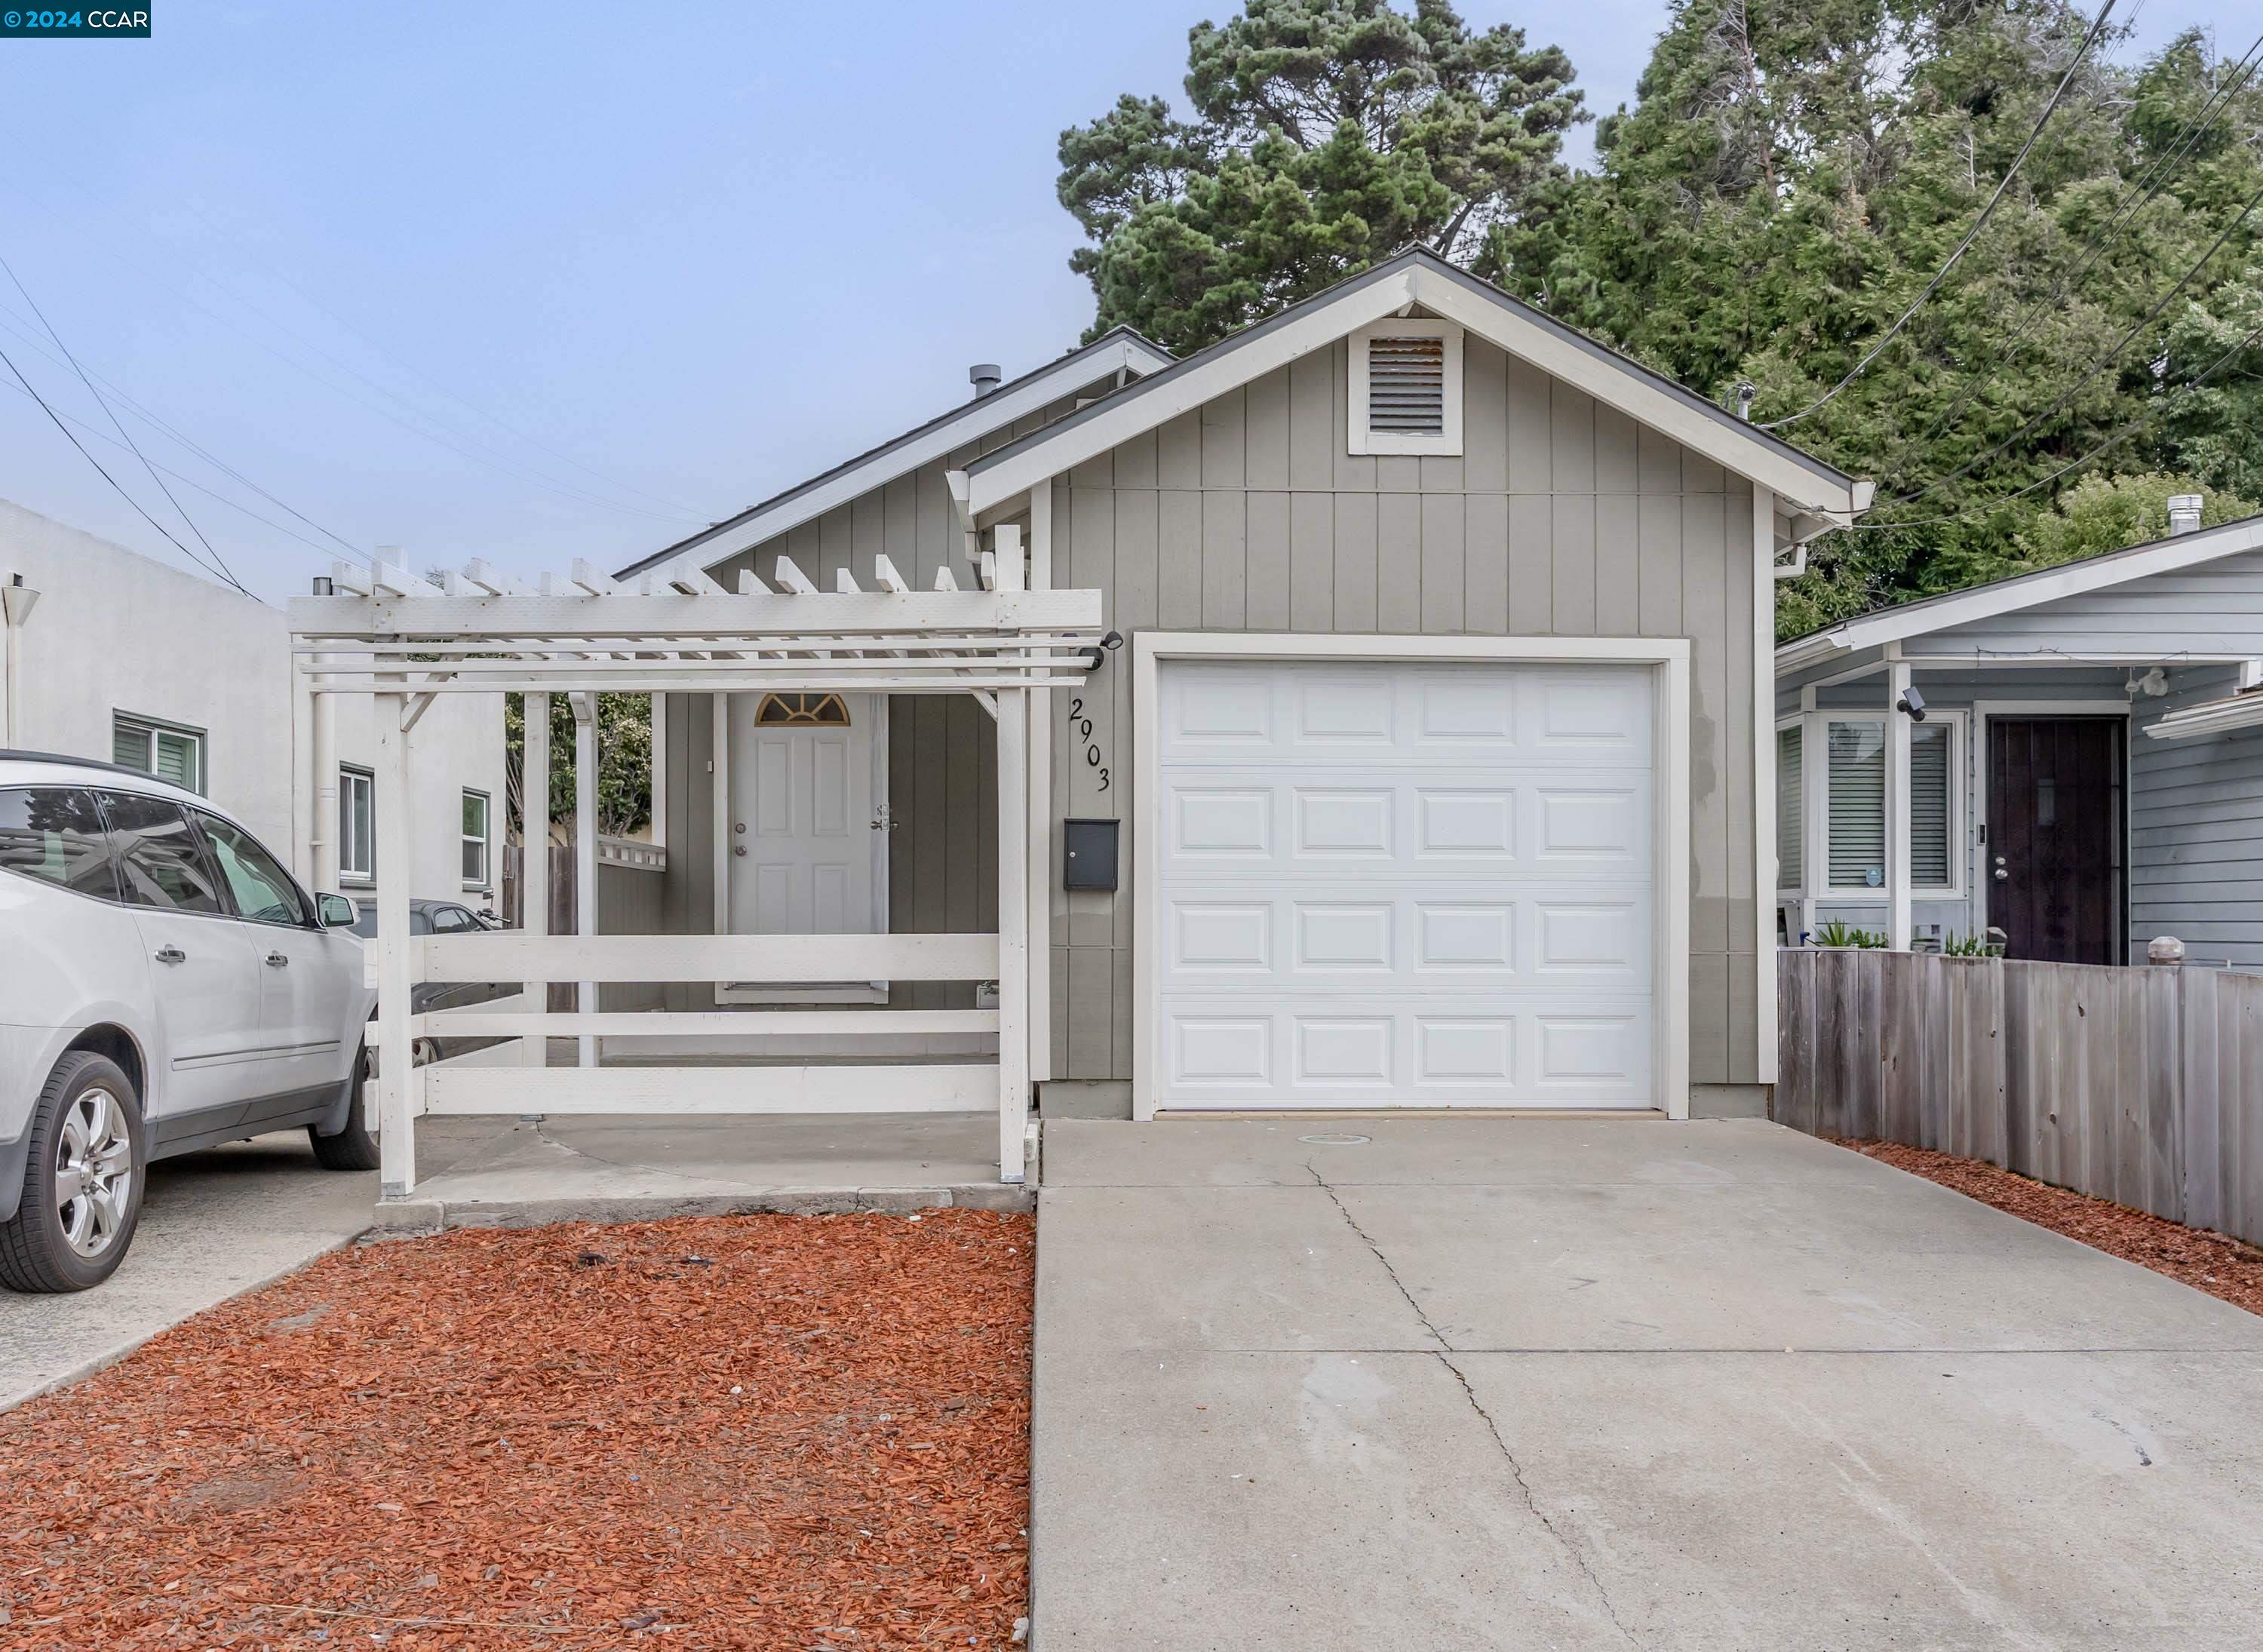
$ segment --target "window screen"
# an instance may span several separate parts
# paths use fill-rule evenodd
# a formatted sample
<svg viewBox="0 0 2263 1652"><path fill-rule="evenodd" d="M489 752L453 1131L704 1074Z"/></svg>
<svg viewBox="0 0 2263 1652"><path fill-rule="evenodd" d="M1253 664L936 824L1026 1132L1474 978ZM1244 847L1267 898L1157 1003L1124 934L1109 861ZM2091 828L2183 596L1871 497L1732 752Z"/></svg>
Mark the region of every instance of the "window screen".
<svg viewBox="0 0 2263 1652"><path fill-rule="evenodd" d="M92 793L71 788L38 787L0 791L0 869L37 878L83 895L112 901L118 899L115 874Z"/></svg>
<svg viewBox="0 0 2263 1652"><path fill-rule="evenodd" d="M1828 723L1827 750L1829 884L1837 888L1880 888L1885 882L1885 770L1883 727L1878 721Z"/></svg>
<svg viewBox="0 0 2263 1652"><path fill-rule="evenodd" d="M1804 818L1802 790L1802 757L1803 729L1797 726L1779 730L1777 736L1776 847L1778 864L1777 885L1781 888L1804 888Z"/></svg>
<svg viewBox="0 0 2263 1652"><path fill-rule="evenodd" d="M1938 888L1951 885L1952 838L1950 816L1952 728L1947 723L1924 723L1912 727L1911 777L1912 882L1918 888Z"/></svg>

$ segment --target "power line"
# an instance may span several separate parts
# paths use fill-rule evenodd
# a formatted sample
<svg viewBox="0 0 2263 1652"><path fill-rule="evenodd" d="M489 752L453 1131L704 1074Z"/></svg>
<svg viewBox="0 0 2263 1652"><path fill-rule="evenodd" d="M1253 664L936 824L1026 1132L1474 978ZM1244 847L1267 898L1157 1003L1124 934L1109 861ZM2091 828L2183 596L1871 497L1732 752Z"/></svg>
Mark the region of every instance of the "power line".
<svg viewBox="0 0 2263 1652"><path fill-rule="evenodd" d="M1892 504L1907 504L1963 477L2001 453L2064 408L2070 400L2115 361L2132 341L2163 314L2169 304L2230 240L2232 235L2263 201L2263 187L2259 187L2210 247L2108 351L2048 406L1993 446L1965 464L1920 488L1886 502Z"/></svg>
<svg viewBox="0 0 2263 1652"><path fill-rule="evenodd" d="M231 576L201 560L158 521L96 460L4 350L0 350L0 364L4 364L24 388L72 444L114 490L185 557L206 571L215 573L244 595L251 595Z"/></svg>
<svg viewBox="0 0 2263 1652"><path fill-rule="evenodd" d="M1756 428L1775 430L1810 417L1832 401L1865 371L1945 280L1987 222L2061 101L2079 67L2100 35L2117 0L2107 0L2054 91L2026 141L1975 221L1945 263L1923 290L1886 331L1837 384L1804 409L1779 419L1761 423Z"/></svg>
<svg viewBox="0 0 2263 1652"><path fill-rule="evenodd" d="M370 562L371 554L295 508L210 451L127 393L116 381L98 372L91 375L110 389L112 398L162 432L232 480L328 538L360 561ZM6 330L57 365L63 365L35 338L0 321L0 330ZM158 468L227 504L235 503L182 474L162 466ZM292 533L327 557L331 554L326 547ZM21 322L24 319L0 304L0 315ZM268 525L290 533L257 513L246 512Z"/></svg>
<svg viewBox="0 0 2263 1652"><path fill-rule="evenodd" d="M2027 305L2017 328L1993 345L1986 369L1975 369L1955 401L1918 437L1905 444L1885 467L1891 475L1905 459L1955 420L1996 377L2037 318L2048 312L2118 238L2125 225L2165 189L2172 169L2229 108L2230 101L2256 71L2259 53L2263 53L2263 35L2259 35L2224 83L2186 124L2171 145L2129 189L2109 218L2094 232L2079 252L2080 263L2063 272L2048 293Z"/></svg>
<svg viewBox="0 0 2263 1652"><path fill-rule="evenodd" d="M178 515L199 540L228 582L246 595L249 595L218 551L177 500L119 418L23 284L4 255L0 255L0 266L94 399Z"/></svg>

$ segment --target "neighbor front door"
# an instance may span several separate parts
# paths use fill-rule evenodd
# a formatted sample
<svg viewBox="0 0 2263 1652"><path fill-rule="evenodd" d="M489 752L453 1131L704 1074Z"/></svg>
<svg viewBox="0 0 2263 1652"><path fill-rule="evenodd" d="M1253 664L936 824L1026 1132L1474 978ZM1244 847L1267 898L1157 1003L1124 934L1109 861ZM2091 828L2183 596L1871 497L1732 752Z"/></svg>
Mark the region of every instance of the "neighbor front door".
<svg viewBox="0 0 2263 1652"><path fill-rule="evenodd" d="M830 934L885 931L876 904L875 857L885 851L884 822L876 807L874 741L881 697L858 694L788 693L732 695L731 832L727 851L731 928L736 933Z"/></svg>
<svg viewBox="0 0 2263 1652"><path fill-rule="evenodd" d="M2014 959L2107 965L2122 960L2122 722L2114 718L1997 718L1989 720L1988 822L1984 856L1988 922L2006 933L2006 955Z"/></svg>

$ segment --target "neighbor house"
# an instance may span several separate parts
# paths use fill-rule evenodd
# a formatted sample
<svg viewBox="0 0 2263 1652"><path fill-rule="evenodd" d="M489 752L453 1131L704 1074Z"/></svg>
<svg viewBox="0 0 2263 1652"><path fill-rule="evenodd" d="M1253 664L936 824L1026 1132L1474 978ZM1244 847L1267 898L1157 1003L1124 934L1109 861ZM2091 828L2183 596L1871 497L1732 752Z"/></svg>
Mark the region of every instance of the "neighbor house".
<svg viewBox="0 0 2263 1652"><path fill-rule="evenodd" d="M1029 819L998 819L994 721L977 695L669 693L660 766L667 866L651 927L668 933L996 931L1001 831L1028 839L1029 987L1030 1069L1046 1113L1356 1106L1754 1109L1775 1073L1773 564L1867 505L1869 488L1421 250L1399 256L1182 361L1120 330L1009 384L978 368L976 397L912 431L623 572L646 587L690 561L730 591L743 569L785 589L928 590L943 573L972 585L990 557L1027 558L999 585L1098 591L1116 640L1082 685L1026 690L1052 733L1030 744ZM822 1004L976 1008L983 985L820 981L677 984L675 1010Z"/></svg>
<svg viewBox="0 0 2263 1652"><path fill-rule="evenodd" d="M176 780L237 815L311 887L367 899L395 869L377 863L373 847L375 730L368 701L336 699L322 720L298 681L285 613L255 598L0 500L0 587L10 587L0 677L0 745L115 762ZM496 897L503 853L504 757L500 695L437 704L412 735L433 777L415 821L408 894L484 905Z"/></svg>
<svg viewBox="0 0 2263 1652"><path fill-rule="evenodd" d="M2178 497L2166 539L1846 620L1776 650L1777 931L1794 945L1835 920L1923 950L1994 938L2011 958L2106 964L2144 961L2152 937L2180 938L2190 961L2263 967L2263 518L2201 528L2198 497Z"/></svg>

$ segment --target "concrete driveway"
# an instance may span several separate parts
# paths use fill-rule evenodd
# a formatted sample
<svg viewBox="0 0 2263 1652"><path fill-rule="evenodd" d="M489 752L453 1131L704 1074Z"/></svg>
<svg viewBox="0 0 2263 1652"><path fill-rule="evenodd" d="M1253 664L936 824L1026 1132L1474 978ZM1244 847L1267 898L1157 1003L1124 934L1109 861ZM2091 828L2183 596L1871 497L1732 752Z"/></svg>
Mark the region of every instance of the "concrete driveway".
<svg viewBox="0 0 2263 1652"><path fill-rule="evenodd" d="M326 1172L316 1164L303 1130L293 1130L161 1162L150 1168L140 1223L126 1259L110 1280L90 1291L65 1295L24 1295L0 1290L0 1410L115 1360L170 1325L311 1261L372 1227L379 1175ZM420 1167L432 1174L509 1127L487 1118L421 1123L417 1134Z"/></svg>
<svg viewBox="0 0 2263 1652"><path fill-rule="evenodd" d="M2253 1648L2263 1627L2263 1320L1877 1163L1760 1121L1412 1120L1047 1125L1040 1209L1034 1466L1034 1635L1040 1652L1164 1648L1316 1652L1412 1648Z"/></svg>

